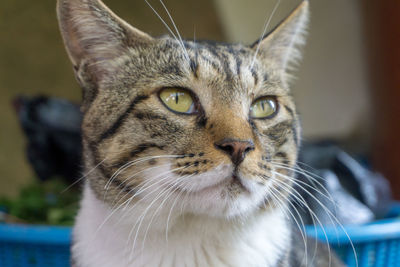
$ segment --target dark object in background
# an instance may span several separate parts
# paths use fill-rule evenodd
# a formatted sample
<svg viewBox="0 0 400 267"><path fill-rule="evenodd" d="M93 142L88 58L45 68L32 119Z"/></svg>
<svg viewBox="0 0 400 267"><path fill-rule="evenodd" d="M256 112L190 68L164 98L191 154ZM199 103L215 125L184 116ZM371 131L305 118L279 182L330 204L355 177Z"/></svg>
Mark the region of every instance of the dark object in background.
<svg viewBox="0 0 400 267"><path fill-rule="evenodd" d="M301 194L308 205L318 219L325 225L341 223L342 224L357 224L369 222L375 219L379 219L386 215L390 208L392 203L391 192L388 181L380 174L372 172L338 147L334 142L316 142L303 145L299 159L299 164L306 174L310 174L313 178L307 178L306 175L300 174L298 178L301 186L305 188L305 190L297 186L297 191ZM314 216L306 209L300 207L299 211L305 224L313 224L312 217ZM324 211L323 204L330 212ZM320 224L316 220L314 224Z"/></svg>
<svg viewBox="0 0 400 267"><path fill-rule="evenodd" d="M82 150L80 125L81 127L82 115L79 106L63 99L42 96L30 97L21 96L16 98L13 103L23 130L28 140L27 149L27 156L35 171L40 180L44 181L54 176L61 176L69 183L74 182L81 177L81 156Z"/></svg>

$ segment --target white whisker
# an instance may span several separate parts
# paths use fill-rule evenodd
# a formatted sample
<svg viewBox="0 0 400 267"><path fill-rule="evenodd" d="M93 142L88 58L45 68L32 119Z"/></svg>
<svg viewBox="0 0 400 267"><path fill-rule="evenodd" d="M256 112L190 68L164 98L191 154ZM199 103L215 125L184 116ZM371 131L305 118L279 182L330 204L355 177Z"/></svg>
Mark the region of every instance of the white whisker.
<svg viewBox="0 0 400 267"><path fill-rule="evenodd" d="M96 169L108 158L106 157L90 170L82 176L77 180L70 185L62 191L59 193L62 194L68 190L76 184L85 178Z"/></svg>
<svg viewBox="0 0 400 267"><path fill-rule="evenodd" d="M326 213L331 221L333 225L337 225L343 230L349 241L353 251L356 261L358 267L357 256L354 245L351 239L343 225L340 222L336 217L323 203L310 192L308 190L301 186L299 186L305 193L315 200ZM293 178L282 174L278 172L274 172L281 177L284 178L291 180L293 180ZM329 246L329 244L328 239L324 230L324 228L321 222L320 224L324 231L328 246ZM313 210L309 209L310 213L311 212ZM316 219L319 221L318 217Z"/></svg>
<svg viewBox="0 0 400 267"><path fill-rule="evenodd" d="M316 215L307 204L306 201L302 195L298 192L292 188L290 188L284 183L282 182L277 179L274 181L279 183L278 187L282 188L286 188L292 192L290 196L294 197L303 204L307 208L311 215L312 220L315 226L316 225L320 225L324 233L325 239L326 240L329 252L330 254L330 248L328 238L325 229L323 225ZM315 238L315 245L313 257L312 256L311 262L313 262L316 256L318 244L318 242ZM329 253L329 262L331 262L331 256ZM316 229L314 225L314 229L316 232ZM317 220L317 222L314 221Z"/></svg>
<svg viewBox="0 0 400 267"><path fill-rule="evenodd" d="M180 34L178 29L171 15L166 6L162 0L159 0L165 10L167 14L170 19L171 23L172 23L179 38L179 40L184 51L188 61L190 60L189 56Z"/></svg>
<svg viewBox="0 0 400 267"><path fill-rule="evenodd" d="M303 240L305 248L305 255L306 267L308 264L308 259L306 251L307 251L307 240L305 234L305 227L304 222L302 218L297 210L293 204L289 201L286 202L291 206L298 216L301 222L301 227L300 224L288 207L287 210L290 214L299 230ZM285 196L278 190L273 187L271 187L270 190L272 190L283 198L285 198ZM290 194L291 192L285 188L283 188L284 190Z"/></svg>
<svg viewBox="0 0 400 267"><path fill-rule="evenodd" d="M165 197L164 199L154 212L146 229L142 243L142 252L143 250L145 245L145 241L149 230L155 216L161 209L164 205L167 200L174 194L178 187L185 185L191 181L187 182L186 178L190 177L189 175L187 176L183 176L178 178L175 183L172 184L168 186L168 190L170 191Z"/></svg>
<svg viewBox="0 0 400 267"><path fill-rule="evenodd" d="M302 181L298 180L297 181L316 191L323 196L329 200L336 206L336 203L330 193L323 184L316 180L317 179L311 176L314 175L318 178L322 180L324 180L324 178L312 173L305 170L299 167L293 166L293 167L287 164L284 164L279 162L271 161L271 164L277 166L280 168L292 171L296 173L304 175L313 185L315 187L313 187ZM327 194L325 194L318 190L316 184L315 186L315 182L323 191Z"/></svg>
<svg viewBox="0 0 400 267"><path fill-rule="evenodd" d="M187 176L185 179L189 181L182 186L181 184L180 187L182 187L176 197L171 207L167 218L166 229L166 242L168 242L168 238L169 224L170 218L172 214L173 208L174 208L177 201L183 192L184 192L186 185L191 183L193 182L189 180L188 179L194 175L194 174Z"/></svg>
<svg viewBox="0 0 400 267"><path fill-rule="evenodd" d="M151 202L145 210L143 211L141 216L140 216L135 224L129 233L127 241L127 245L129 245L129 240L131 239L133 232L136 227L136 225L138 225L133 244L132 251L130 255L132 256L136 243L136 240L138 236L139 230L143 221L144 218L150 208L168 189L168 187L161 190L158 194ZM143 198L142 198L129 209L131 210L140 202L152 193L159 189L160 188L155 188L152 192L147 194L148 195ZM171 173L176 170L191 167L189 166L191 165L183 167L177 168L169 172ZM171 176L167 176L162 179L162 180L166 179L171 178ZM164 184L168 184L168 182Z"/></svg>
<svg viewBox="0 0 400 267"><path fill-rule="evenodd" d="M120 194L124 191L129 187L129 182L136 176L141 173L149 171L153 169L162 168L170 165L170 163L166 163L166 164L159 165L147 168L137 172L133 174L126 178L122 181L120 181L126 185L119 191L119 192L114 199L112 205L114 205L116 200L119 199ZM135 189L139 186L138 185L131 189L136 190ZM124 198L125 196L130 193L128 193L123 196ZM129 190L131 191L133 190Z"/></svg>
<svg viewBox="0 0 400 267"><path fill-rule="evenodd" d="M169 26L165 21L153 7L147 0L144 0L146 3L152 10L164 25L174 38L176 40L179 42L178 38L177 37L170 27Z"/></svg>
<svg viewBox="0 0 400 267"><path fill-rule="evenodd" d="M277 0L277 1L268 19L265 23L265 26L261 35L258 43L257 46L256 50L253 57L251 65L251 69L253 68L257 55L259 51L260 46L262 41L262 39L265 35L269 26L270 23L276 11L279 6L281 0Z"/></svg>
<svg viewBox="0 0 400 267"><path fill-rule="evenodd" d="M128 236L128 241L129 241L133 233L132 229L133 230L137 227L136 233L133 240L133 243L129 259L132 259L133 255L136 245L137 240L141 226L145 217L147 213L156 201L161 198L164 194L168 194L169 190L168 191L169 187L167 186L168 187L162 189L158 194L150 203L147 207L142 213L139 217L137 221L132 228Z"/></svg>
<svg viewBox="0 0 400 267"><path fill-rule="evenodd" d="M115 171L113 175L110 177L108 181L104 187L105 191L104 196L104 200L108 191L111 184L118 175L128 168L139 163L140 163L152 160L152 159L165 158L176 158L181 156L179 155L161 155L157 156L150 156L144 157L134 160L130 161L126 163Z"/></svg>
<svg viewBox="0 0 400 267"><path fill-rule="evenodd" d="M95 232L94 238L94 240L97 235L97 234L109 219L121 208L125 205L124 210L136 196L154 186L168 179L169 177L170 176L166 176L147 187L143 188L142 188L136 192L131 197L120 204L117 208L113 208L112 212L107 216L99 226ZM130 209L131 210L138 204L149 197L151 193L155 192L159 188L155 188L149 193L145 196L136 202ZM161 174L153 178L154 179L169 173L180 169L184 169L186 167L180 167ZM120 217L120 218L116 224L118 225L118 223L122 221L126 213L124 215ZM169 182L167 180L165 183L161 184L161 186L163 186ZM149 183L153 180L149 180L145 183ZM133 189L129 191L131 192L132 191L133 193Z"/></svg>

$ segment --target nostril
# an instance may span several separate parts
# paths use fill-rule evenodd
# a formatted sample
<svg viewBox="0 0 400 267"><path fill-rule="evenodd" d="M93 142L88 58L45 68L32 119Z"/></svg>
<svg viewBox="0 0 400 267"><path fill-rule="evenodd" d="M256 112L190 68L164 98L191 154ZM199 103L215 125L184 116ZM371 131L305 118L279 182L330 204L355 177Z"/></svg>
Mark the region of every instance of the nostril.
<svg viewBox="0 0 400 267"><path fill-rule="evenodd" d="M230 144L222 144L220 145L216 145L218 148L228 153L229 154L235 153L234 152L234 147Z"/></svg>
<svg viewBox="0 0 400 267"><path fill-rule="evenodd" d="M251 151L254 150L254 145L249 145L249 146L245 148L244 153L246 154Z"/></svg>

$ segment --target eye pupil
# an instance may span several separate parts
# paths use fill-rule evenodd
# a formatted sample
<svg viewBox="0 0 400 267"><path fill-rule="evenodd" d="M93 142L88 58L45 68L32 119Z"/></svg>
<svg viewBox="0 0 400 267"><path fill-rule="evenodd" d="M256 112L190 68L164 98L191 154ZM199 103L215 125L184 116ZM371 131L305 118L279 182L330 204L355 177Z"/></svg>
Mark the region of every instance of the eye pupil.
<svg viewBox="0 0 400 267"><path fill-rule="evenodd" d="M177 91L175 97L176 104L178 104L179 99L179 95Z"/></svg>

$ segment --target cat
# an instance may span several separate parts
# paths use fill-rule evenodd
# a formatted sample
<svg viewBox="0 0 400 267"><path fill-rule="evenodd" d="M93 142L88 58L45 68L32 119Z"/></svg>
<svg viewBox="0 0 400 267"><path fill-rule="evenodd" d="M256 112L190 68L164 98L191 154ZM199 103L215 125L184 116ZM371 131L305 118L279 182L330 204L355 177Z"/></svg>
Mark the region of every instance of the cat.
<svg viewBox="0 0 400 267"><path fill-rule="evenodd" d="M298 115L289 89L290 67L299 57L298 47L304 43L304 34L308 18L308 1L304 1L277 27L252 45L232 44L182 40L180 36L155 38L131 26L118 17L99 0L58 0L57 11L62 36L78 82L83 90L83 155L86 174L83 196L73 233L72 264L79 267L104 266L332 266L343 266L326 247L307 240L293 227L294 223L287 217L288 202L295 179L293 169L300 144L300 128Z"/></svg>

